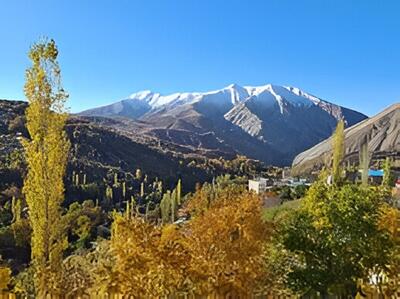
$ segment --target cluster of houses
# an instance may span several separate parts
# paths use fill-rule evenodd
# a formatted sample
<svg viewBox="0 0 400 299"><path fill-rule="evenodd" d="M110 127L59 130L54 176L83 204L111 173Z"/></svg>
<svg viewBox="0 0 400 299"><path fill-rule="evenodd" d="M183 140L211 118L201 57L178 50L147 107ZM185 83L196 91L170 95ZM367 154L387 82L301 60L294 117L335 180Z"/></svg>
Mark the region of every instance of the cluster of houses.
<svg viewBox="0 0 400 299"><path fill-rule="evenodd" d="M252 179L248 181L248 190L253 191L257 194L261 194L270 190L276 187L283 187L287 186L293 188L297 187L298 186L310 186L311 184L307 179L297 178L293 178L291 177L279 179L265 178L259 177L261 178Z"/></svg>
<svg viewBox="0 0 400 299"><path fill-rule="evenodd" d="M261 177L257 178L248 180L248 189L255 192L257 194L261 194L266 192L276 187L283 187L287 186L293 188L304 185L305 186L309 186L312 184L306 179L300 178L286 177L287 169L284 169L282 173L282 178L278 179L268 178L263 178ZM384 174L384 170L376 170L371 169L367 172L371 184L381 184ZM400 194L400 177L398 177L395 183L395 191ZM349 179L355 181L360 180L360 175L357 171L353 177L349 177ZM329 177L328 182L329 184Z"/></svg>

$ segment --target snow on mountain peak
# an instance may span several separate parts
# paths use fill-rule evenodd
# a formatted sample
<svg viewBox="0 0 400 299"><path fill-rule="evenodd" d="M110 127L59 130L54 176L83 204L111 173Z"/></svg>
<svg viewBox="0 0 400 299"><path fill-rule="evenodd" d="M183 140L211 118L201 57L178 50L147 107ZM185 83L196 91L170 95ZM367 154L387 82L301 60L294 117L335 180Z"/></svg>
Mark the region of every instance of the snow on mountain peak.
<svg viewBox="0 0 400 299"><path fill-rule="evenodd" d="M166 105L172 105L189 104L202 101L207 98L207 102L213 102L216 104L228 103L233 106L250 98L259 97L259 101L266 101L271 104L275 102L279 105L281 113L284 112L286 105L309 107L313 105L318 105L322 100L305 92L295 87L286 87L277 85L269 84L258 86L245 86L243 87L235 83L233 83L222 89L205 92L192 92L176 93L168 95L162 95L159 93L155 93L149 90L140 91L129 96L128 99L133 100L139 100L144 101L153 108L157 108Z"/></svg>
<svg viewBox="0 0 400 299"><path fill-rule="evenodd" d="M318 104L321 102L321 99L303 91L296 87L293 87L287 86L286 89L291 92L298 96L300 96L308 99L313 102L313 103L317 105Z"/></svg>
<svg viewBox="0 0 400 299"><path fill-rule="evenodd" d="M224 90L227 90L231 95L231 102L234 106L235 105L243 101L250 96L247 90L243 87L235 83L234 83L225 88Z"/></svg>
<svg viewBox="0 0 400 299"><path fill-rule="evenodd" d="M263 92L270 90L272 87L271 83L266 85L258 86L246 86L244 87L248 92L250 96L257 96Z"/></svg>
<svg viewBox="0 0 400 299"><path fill-rule="evenodd" d="M226 89L235 89L242 88L242 87L235 83L230 84L229 87L228 85Z"/></svg>
<svg viewBox="0 0 400 299"><path fill-rule="evenodd" d="M145 100L153 95L153 92L149 90L145 90L135 93L132 94L127 98L132 99Z"/></svg>

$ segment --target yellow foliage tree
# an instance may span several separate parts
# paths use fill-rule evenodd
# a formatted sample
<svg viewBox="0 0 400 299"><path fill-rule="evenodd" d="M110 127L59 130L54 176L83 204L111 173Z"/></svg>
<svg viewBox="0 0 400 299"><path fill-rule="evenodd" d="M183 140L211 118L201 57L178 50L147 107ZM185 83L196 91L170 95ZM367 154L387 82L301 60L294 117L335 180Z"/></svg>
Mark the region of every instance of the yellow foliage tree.
<svg viewBox="0 0 400 299"><path fill-rule="evenodd" d="M382 216L380 220L380 226L384 229L389 232L391 239L394 244L395 249L391 253L390 263L387 266L386 272L387 278L385 288L388 296L394 296L396 292L400 291L400 213L399 209L385 205L382 209Z"/></svg>
<svg viewBox="0 0 400 299"><path fill-rule="evenodd" d="M192 215L196 216L202 214L214 205L215 202L217 201L225 203L230 202L231 199L240 198L245 191L244 187L240 185L233 185L228 182L223 182L230 178L218 177L216 181L211 184L205 183L202 187L198 187L195 193L191 196L189 201L185 205L185 210Z"/></svg>
<svg viewBox="0 0 400 299"><path fill-rule="evenodd" d="M112 283L115 287L112 291L136 298L158 298L178 294L231 296L250 296L255 291L264 287L270 279L267 272L265 253L265 243L270 235L270 226L262 221L261 212L262 206L259 198L254 194L233 186L215 189L211 185L206 185L194 194L189 201L186 210L191 212L192 220L180 225L173 224L155 225L138 216L128 212L124 215L116 214L114 218L110 248L115 264L103 277L112 278ZM104 283L109 284L110 279L106 279Z"/></svg>
<svg viewBox="0 0 400 299"><path fill-rule="evenodd" d="M0 295L2 291L4 291L8 290L8 286L11 280L11 270L7 267L0 267Z"/></svg>
<svg viewBox="0 0 400 299"><path fill-rule="evenodd" d="M58 50L54 41L44 41L32 45L29 55L33 65L26 72L25 95L29 102L29 106L26 111L27 125L31 140L24 142L28 170L23 189L29 209L29 216L32 229L32 261L35 271L35 281L38 298L44 298L46 293L55 293L59 291L60 272L62 260L62 253L66 246L66 240L62 223L60 206L64 197L64 190L63 177L65 172L69 148L69 143L64 128L67 117L64 106L67 95L61 86L60 69L57 62Z"/></svg>
<svg viewBox="0 0 400 299"><path fill-rule="evenodd" d="M179 206L182 202L181 203L182 197L182 184L181 179L179 179L176 187L176 190L177 202Z"/></svg>
<svg viewBox="0 0 400 299"><path fill-rule="evenodd" d="M268 276L264 255L265 243L269 235L269 226L262 221L260 199L254 194L237 190L233 187L228 187L221 190L213 201L207 200L206 192L200 190L198 195L193 198L200 207L201 213L197 214L189 223L186 234L188 238L188 249L191 255L189 272L189 276L194 284L194 293L199 294L214 294L225 296L229 294L233 296L251 296L252 292L264 286ZM204 207L208 202L208 208Z"/></svg>
<svg viewBox="0 0 400 299"><path fill-rule="evenodd" d="M72 255L63 260L63 270L62 268L63 275L62 279L63 283L63 289L66 298L81 298L90 294L89 291L93 285L93 275L91 271L92 266L88 260L87 256L76 255Z"/></svg>
<svg viewBox="0 0 400 299"><path fill-rule="evenodd" d="M91 273L93 284L91 290L92 291L102 295L106 293L118 293L118 285L117 274L114 270L115 266L115 257L112 252L109 240L100 240L97 245L94 251L90 252L86 255L86 259L92 264Z"/></svg>
<svg viewBox="0 0 400 299"><path fill-rule="evenodd" d="M333 183L337 185L338 184L339 184L342 179L342 170L341 165L344 155L344 121L340 120L337 125L336 129L333 136L333 145L332 143L333 148L332 167L332 171Z"/></svg>
<svg viewBox="0 0 400 299"><path fill-rule="evenodd" d="M168 225L163 227L157 226L147 223L144 219L137 216L130 217L126 216L116 215L114 220L112 232L111 247L113 253L116 259L114 270L115 275L114 282L121 294L133 296L136 298L157 298L175 293L179 290L183 288L185 281L185 269L189 263L185 249L184 240L178 229L173 225Z"/></svg>

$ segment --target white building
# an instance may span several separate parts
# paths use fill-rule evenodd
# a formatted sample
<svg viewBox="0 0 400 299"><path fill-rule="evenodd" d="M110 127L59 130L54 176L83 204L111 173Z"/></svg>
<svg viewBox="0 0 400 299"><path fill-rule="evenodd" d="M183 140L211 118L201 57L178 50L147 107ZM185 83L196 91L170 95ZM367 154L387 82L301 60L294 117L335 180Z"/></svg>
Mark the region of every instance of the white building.
<svg viewBox="0 0 400 299"><path fill-rule="evenodd" d="M248 185L249 191L254 191L258 194L263 193L267 190L268 183L268 179L262 178L257 178L259 179L250 180L248 181Z"/></svg>
<svg viewBox="0 0 400 299"><path fill-rule="evenodd" d="M291 168L289 167L284 167L282 171L282 180L283 180L290 176L291 170Z"/></svg>

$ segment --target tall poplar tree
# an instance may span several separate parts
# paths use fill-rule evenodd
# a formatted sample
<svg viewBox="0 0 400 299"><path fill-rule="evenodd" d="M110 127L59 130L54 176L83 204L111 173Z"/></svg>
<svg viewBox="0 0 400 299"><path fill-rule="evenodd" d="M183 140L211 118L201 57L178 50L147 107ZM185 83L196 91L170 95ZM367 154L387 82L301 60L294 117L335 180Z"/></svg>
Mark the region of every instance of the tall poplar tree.
<svg viewBox="0 0 400 299"><path fill-rule="evenodd" d="M177 201L179 205L181 204L182 190L182 186L181 179L179 179L177 185L176 189L177 195Z"/></svg>
<svg viewBox="0 0 400 299"><path fill-rule="evenodd" d="M362 185L367 186L368 184L368 175L369 169L370 157L368 147L368 138L366 135L362 140L360 146L359 157L359 161L361 172L361 179Z"/></svg>
<svg viewBox="0 0 400 299"><path fill-rule="evenodd" d="M333 144L332 171L333 183L337 185L338 184L339 184L342 178L342 170L341 165L344 155L344 124L343 120L340 120L337 125L336 129L333 136Z"/></svg>
<svg viewBox="0 0 400 299"><path fill-rule="evenodd" d="M388 156L385 160L383 167L384 173L383 179L382 181L382 185L387 187L391 187L394 179L391 172L391 161L389 157Z"/></svg>
<svg viewBox="0 0 400 299"><path fill-rule="evenodd" d="M168 189L167 193L164 193L163 197L160 203L161 216L163 224L164 224L168 223L170 219L171 207L171 193Z"/></svg>
<svg viewBox="0 0 400 299"><path fill-rule="evenodd" d="M60 290L58 285L62 260L62 254L67 244L65 233L61 220L61 204L64 198L64 188L63 177L65 173L68 153L70 145L64 129L67 118L67 114L64 105L68 96L61 86L60 68L57 61L58 50L54 40L43 40L33 45L30 50L29 55L32 65L26 72L25 94L30 106L26 109L27 127L31 139L24 143L28 172L25 180L23 189L29 209L29 216L33 232L31 243L32 264L35 272L35 285L38 298L43 298L49 293L56 293Z"/></svg>

